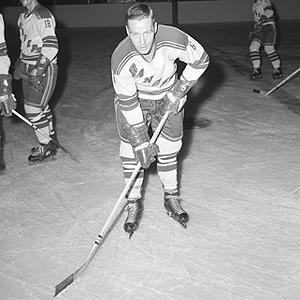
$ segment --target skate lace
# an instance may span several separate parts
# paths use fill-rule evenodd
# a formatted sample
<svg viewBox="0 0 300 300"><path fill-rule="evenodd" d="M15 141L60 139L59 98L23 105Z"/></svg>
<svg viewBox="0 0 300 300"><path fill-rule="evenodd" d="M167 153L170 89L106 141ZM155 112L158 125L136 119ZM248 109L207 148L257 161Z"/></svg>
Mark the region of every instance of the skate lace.
<svg viewBox="0 0 300 300"><path fill-rule="evenodd" d="M176 214L180 215L181 214L186 212L182 209L182 208L180 204L180 200L179 196L168 195L167 194L166 199L170 206Z"/></svg>
<svg viewBox="0 0 300 300"><path fill-rule="evenodd" d="M128 213L127 223L135 223L137 219L139 210L138 205L135 203L131 203L127 205L125 209Z"/></svg>

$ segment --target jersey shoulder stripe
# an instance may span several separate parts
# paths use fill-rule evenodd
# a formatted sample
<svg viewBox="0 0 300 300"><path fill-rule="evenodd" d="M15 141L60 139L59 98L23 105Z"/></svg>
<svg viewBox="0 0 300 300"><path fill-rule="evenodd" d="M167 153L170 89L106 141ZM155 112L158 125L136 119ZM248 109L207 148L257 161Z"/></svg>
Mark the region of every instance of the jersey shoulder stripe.
<svg viewBox="0 0 300 300"><path fill-rule="evenodd" d="M52 18L52 15L50 11L45 7L41 5L38 5L34 13L37 19L47 19Z"/></svg>
<svg viewBox="0 0 300 300"><path fill-rule="evenodd" d="M188 35L186 34L178 28L166 25L158 25L157 40L157 44L164 43L166 43L166 45L177 45L183 48L185 48L188 44Z"/></svg>
<svg viewBox="0 0 300 300"><path fill-rule="evenodd" d="M132 44L129 38L130 37L126 37L117 47L113 53L111 59L111 63L112 69L115 74L119 74L122 69L127 62L135 56L139 55L139 54L135 49Z"/></svg>

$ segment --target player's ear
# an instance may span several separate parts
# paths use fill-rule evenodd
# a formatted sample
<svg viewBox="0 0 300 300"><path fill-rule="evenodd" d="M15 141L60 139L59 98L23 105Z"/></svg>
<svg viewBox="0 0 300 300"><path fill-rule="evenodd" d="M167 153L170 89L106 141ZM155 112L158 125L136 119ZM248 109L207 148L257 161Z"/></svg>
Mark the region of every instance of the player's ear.
<svg viewBox="0 0 300 300"><path fill-rule="evenodd" d="M156 35L158 27L157 22L154 22L154 32Z"/></svg>
<svg viewBox="0 0 300 300"><path fill-rule="evenodd" d="M129 36L129 30L127 25L125 25L127 35Z"/></svg>

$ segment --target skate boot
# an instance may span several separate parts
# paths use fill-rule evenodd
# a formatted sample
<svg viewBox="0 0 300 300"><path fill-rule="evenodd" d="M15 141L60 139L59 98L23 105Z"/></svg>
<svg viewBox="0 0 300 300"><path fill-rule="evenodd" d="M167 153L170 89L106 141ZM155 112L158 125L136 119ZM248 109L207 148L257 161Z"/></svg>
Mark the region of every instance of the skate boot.
<svg viewBox="0 0 300 300"><path fill-rule="evenodd" d="M129 239L130 239L133 233L138 229L139 223L142 213L142 206L141 199L136 199L138 200L128 200L128 204L125 209L128 213L127 217L123 226L124 231L129 234Z"/></svg>
<svg viewBox="0 0 300 300"><path fill-rule="evenodd" d="M40 163L47 161L54 159L53 158L57 153L57 148L55 144L51 141L47 144L41 144L38 146L31 149L31 153L28 158L29 164L33 164Z"/></svg>
<svg viewBox="0 0 300 300"><path fill-rule="evenodd" d="M260 68L255 68L251 74L250 75L250 79L253 80L258 80L262 79L262 75L261 70Z"/></svg>
<svg viewBox="0 0 300 300"><path fill-rule="evenodd" d="M275 68L272 75L273 79L279 79L283 77L282 73L280 68L276 68L276 70Z"/></svg>
<svg viewBox="0 0 300 300"><path fill-rule="evenodd" d="M173 218L178 222L185 228L187 227L186 223L187 223L189 219L188 212L184 211L180 204L180 199L177 192L172 193L168 193L166 192L164 196L164 206L166 210L168 215Z"/></svg>

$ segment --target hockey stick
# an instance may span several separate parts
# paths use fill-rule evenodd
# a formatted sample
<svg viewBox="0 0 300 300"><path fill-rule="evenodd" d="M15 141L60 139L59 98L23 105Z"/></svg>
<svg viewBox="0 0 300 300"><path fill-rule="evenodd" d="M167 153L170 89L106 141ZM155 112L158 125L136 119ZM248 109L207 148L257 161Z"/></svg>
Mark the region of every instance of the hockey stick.
<svg viewBox="0 0 300 300"><path fill-rule="evenodd" d="M41 130L35 125L31 122L16 111L13 109L12 108L12 113L18 117L23 121L33 128L33 129L37 131L45 137L50 141L52 141L56 146L60 148L69 156L74 160L77 162L80 162L74 157L63 147L55 140L51 138L51 137Z"/></svg>
<svg viewBox="0 0 300 300"><path fill-rule="evenodd" d="M125 186L112 211L111 212L100 233L95 240L94 245L85 261L81 267L61 282L55 287L55 292L54 297L56 296L61 292L68 286L73 283L76 279L82 275L92 260L100 246L106 234L107 233L116 217L116 213L120 208L125 199L126 195L128 192L137 175L140 170L141 165L139 161L131 176L129 180ZM170 113L168 110L164 115L153 135L150 141L151 145L155 142L159 135Z"/></svg>
<svg viewBox="0 0 300 300"><path fill-rule="evenodd" d="M300 67L297 69L287 77L279 83L273 88L267 92L264 92L256 89L252 89L252 92L255 92L261 94L265 96L267 96L273 92L289 80L300 71Z"/></svg>

